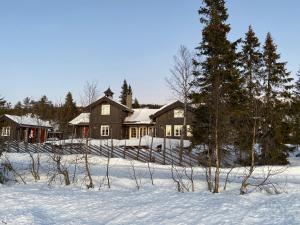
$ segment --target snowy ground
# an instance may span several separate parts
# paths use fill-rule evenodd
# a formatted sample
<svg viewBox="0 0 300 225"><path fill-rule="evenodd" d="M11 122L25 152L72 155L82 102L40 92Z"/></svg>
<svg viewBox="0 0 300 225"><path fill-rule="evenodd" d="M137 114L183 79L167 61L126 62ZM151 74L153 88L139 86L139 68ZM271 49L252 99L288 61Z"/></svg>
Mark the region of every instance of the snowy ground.
<svg viewBox="0 0 300 225"><path fill-rule="evenodd" d="M66 187L61 184L59 179L49 187L47 173L53 166L47 154L41 156L41 180L35 183L27 170L29 159L28 154L11 154L6 155L26 180L27 184L20 184L12 183L0 186L0 224L143 224L277 224L300 224L300 158L290 158L291 164L283 173L277 175L273 179L280 187L282 194L272 195L256 190L249 194L243 196L239 195L239 187L244 168L237 168L231 173L227 190L217 194L212 194L206 191L206 185L204 181L204 172L202 168L195 168L195 192L177 193L175 185L171 178L170 166L149 165L154 169L154 186L152 186L149 176L147 164L119 159L112 159L110 164L111 190L107 187L105 176L106 159L94 156L89 158L96 187L90 191L86 189L83 181L84 175L84 168L81 160L77 169L76 182L70 186ZM63 156L71 172L74 168L74 161L77 156ZM133 176L132 163L134 163L136 174L141 183L141 189L137 190ZM256 177L262 177L267 167L259 167L256 173ZM228 170L223 170L222 177L223 182Z"/></svg>
<svg viewBox="0 0 300 225"><path fill-rule="evenodd" d="M142 146L151 146L152 138L151 136L146 135L141 138L141 140L137 139L124 139L120 140L114 139L105 139L101 140L95 139L89 139L89 143L93 145L99 146L100 145L107 145L111 146L112 143L115 146L138 146L139 144ZM65 139L67 140L52 141L48 141L45 143L59 145L69 144L74 143L72 144L79 143L86 143L86 139ZM171 139L167 138L166 140L166 144L167 148L173 146L171 147L179 146L181 140L177 139ZM153 139L153 147L155 148L159 145L163 145L164 139L155 137ZM189 140L184 140L184 147L189 147L191 143Z"/></svg>

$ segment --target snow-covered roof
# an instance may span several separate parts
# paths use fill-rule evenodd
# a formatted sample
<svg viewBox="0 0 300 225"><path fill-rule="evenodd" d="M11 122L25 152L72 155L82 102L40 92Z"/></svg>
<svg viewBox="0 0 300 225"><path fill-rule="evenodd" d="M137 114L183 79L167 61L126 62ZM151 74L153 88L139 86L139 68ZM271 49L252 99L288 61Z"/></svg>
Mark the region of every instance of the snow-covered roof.
<svg viewBox="0 0 300 225"><path fill-rule="evenodd" d="M138 124L150 124L151 122L150 116L158 111L158 109L138 108L140 109L133 109L134 113L127 117L126 116L124 123L128 123L133 124L131 123Z"/></svg>
<svg viewBox="0 0 300 225"><path fill-rule="evenodd" d="M50 128L54 127L49 123L51 122L42 120L37 116L32 114L28 114L24 116L20 116L5 114L6 117L18 124L22 126L29 126L46 127Z"/></svg>
<svg viewBox="0 0 300 225"><path fill-rule="evenodd" d="M173 101L167 104L162 106L162 107L157 110L158 111L162 110L170 106L171 105L172 105L177 102L178 102L178 100L174 100L176 101Z"/></svg>
<svg viewBox="0 0 300 225"><path fill-rule="evenodd" d="M69 124L73 125L88 124L89 124L89 121L90 113L81 113L81 114L69 122Z"/></svg>

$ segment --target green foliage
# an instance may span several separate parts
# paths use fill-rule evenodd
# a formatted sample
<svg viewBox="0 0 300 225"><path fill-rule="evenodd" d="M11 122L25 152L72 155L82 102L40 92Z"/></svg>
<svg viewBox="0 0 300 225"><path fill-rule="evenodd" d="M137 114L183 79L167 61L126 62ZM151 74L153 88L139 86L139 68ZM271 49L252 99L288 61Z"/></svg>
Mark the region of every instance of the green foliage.
<svg viewBox="0 0 300 225"><path fill-rule="evenodd" d="M119 98L120 98L120 100L121 104L126 105L126 100L128 92L128 85L126 80L125 79L121 88L121 94Z"/></svg>
<svg viewBox="0 0 300 225"><path fill-rule="evenodd" d="M65 102L62 106L60 110L59 117L60 130L67 132L68 130L68 123L78 115L78 110L76 104L73 99L71 92L68 92L65 98Z"/></svg>
<svg viewBox="0 0 300 225"><path fill-rule="evenodd" d="M209 117L207 128L206 138L210 140L211 146L221 145L226 142L226 139L232 139L233 131L230 127L232 126L232 117L240 111L239 107L242 97L242 81L238 67L238 63L239 55L235 52L239 41L234 42L230 42L227 37L230 31L230 25L226 22L228 17L227 10L225 6L225 1L221 0L203 0L204 6L200 7L199 14L202 16L200 20L204 27L202 33L202 41L197 49L197 56L204 59L201 61L194 61L195 66L200 69L194 72L195 79L193 84L196 90L192 95L193 102L198 104L197 117L200 118L203 112L201 108L203 103L207 106L207 110ZM197 127L194 127L196 137ZM218 135L218 140L214 139Z"/></svg>
<svg viewBox="0 0 300 225"><path fill-rule="evenodd" d="M262 147L262 155L261 162L265 164L274 164L275 162L282 163L287 162L287 155L285 152L284 142L286 138L289 125L289 120L287 120L287 113L289 109L289 102L291 95L290 89L292 88L291 81L290 72L287 72L285 62L280 62L280 56L277 52L277 47L274 43L270 33L268 33L265 42L263 55L264 69L262 74L264 101L262 117L263 117L262 124L262 130L260 140Z"/></svg>

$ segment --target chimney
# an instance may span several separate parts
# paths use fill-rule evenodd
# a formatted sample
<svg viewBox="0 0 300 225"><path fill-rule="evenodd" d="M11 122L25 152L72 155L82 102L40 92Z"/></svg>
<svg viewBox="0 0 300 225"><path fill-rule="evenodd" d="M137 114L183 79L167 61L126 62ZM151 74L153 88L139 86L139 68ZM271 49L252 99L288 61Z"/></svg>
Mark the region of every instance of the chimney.
<svg viewBox="0 0 300 225"><path fill-rule="evenodd" d="M130 109L132 109L132 91L129 90L127 93L126 98L126 106Z"/></svg>
<svg viewBox="0 0 300 225"><path fill-rule="evenodd" d="M111 91L110 86L104 93L106 97L113 99L113 94L115 94Z"/></svg>

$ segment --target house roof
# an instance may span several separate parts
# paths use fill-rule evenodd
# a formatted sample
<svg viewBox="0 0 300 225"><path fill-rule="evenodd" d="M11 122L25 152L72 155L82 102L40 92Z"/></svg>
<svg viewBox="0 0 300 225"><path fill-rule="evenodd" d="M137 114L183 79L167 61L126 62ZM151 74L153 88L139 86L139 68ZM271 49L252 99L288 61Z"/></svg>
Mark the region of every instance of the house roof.
<svg viewBox="0 0 300 225"><path fill-rule="evenodd" d="M126 106L113 99L106 96L104 96L100 98L86 107L87 109L91 107L93 107L105 101L113 104L128 112L133 112L133 110Z"/></svg>
<svg viewBox="0 0 300 225"><path fill-rule="evenodd" d="M74 125L88 125L89 123L89 119L90 113L81 113L81 114L69 122L69 124Z"/></svg>
<svg viewBox="0 0 300 225"><path fill-rule="evenodd" d="M153 119L163 114L164 113L168 112L170 110L177 108L182 108L184 107L184 103L178 100L176 101L174 101L167 104L163 106L154 113L155 114L150 115L150 118ZM187 110L193 112L194 110L194 108L192 106L188 105Z"/></svg>
<svg viewBox="0 0 300 225"><path fill-rule="evenodd" d="M129 116L125 118L124 124L151 124L152 122L150 116L158 111L158 110L159 109L138 108L140 109L133 109L134 113Z"/></svg>
<svg viewBox="0 0 300 225"><path fill-rule="evenodd" d="M24 116L20 116L5 114L4 116L21 126L31 126L40 127L53 128L49 121L42 120L37 116L32 114L28 114Z"/></svg>

